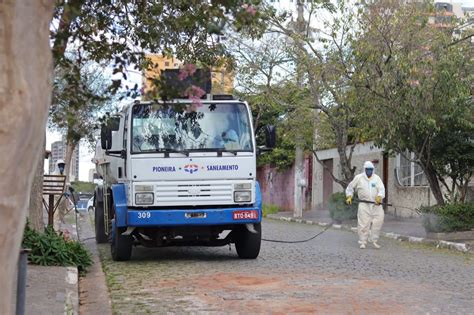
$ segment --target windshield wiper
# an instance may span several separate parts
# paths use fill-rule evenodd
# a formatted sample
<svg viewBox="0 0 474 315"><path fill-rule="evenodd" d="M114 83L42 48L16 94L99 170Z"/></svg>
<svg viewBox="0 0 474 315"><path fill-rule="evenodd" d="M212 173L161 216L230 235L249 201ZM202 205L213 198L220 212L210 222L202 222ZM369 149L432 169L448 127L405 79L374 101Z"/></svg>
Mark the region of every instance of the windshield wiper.
<svg viewBox="0 0 474 315"><path fill-rule="evenodd" d="M165 159L167 156L168 158L170 153L177 153L185 155L187 157L189 157L189 151L187 150L181 150L183 151L173 149L165 148L163 149L157 150L156 153L164 153Z"/></svg>
<svg viewBox="0 0 474 315"><path fill-rule="evenodd" d="M224 152L228 152L234 154L236 157L239 151L237 150L228 150L220 148L198 148L196 149L190 149L189 152L217 152L218 156L222 156L223 151Z"/></svg>

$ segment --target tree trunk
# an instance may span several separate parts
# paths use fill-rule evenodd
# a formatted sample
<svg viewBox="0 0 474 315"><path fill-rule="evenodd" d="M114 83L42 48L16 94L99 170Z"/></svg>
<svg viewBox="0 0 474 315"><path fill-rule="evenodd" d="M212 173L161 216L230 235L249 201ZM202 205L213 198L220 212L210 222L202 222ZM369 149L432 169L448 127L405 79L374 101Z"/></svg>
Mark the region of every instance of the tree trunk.
<svg viewBox="0 0 474 315"><path fill-rule="evenodd" d="M65 167L66 183L69 183L71 178L72 164L72 159L74 151L77 145L69 141L67 141L65 159Z"/></svg>
<svg viewBox="0 0 474 315"><path fill-rule="evenodd" d="M14 280L17 274L17 264L32 183L39 153L44 151L42 143L51 97L51 83L52 67L49 37L49 27L53 11L53 1L17 1L8 0L0 2L0 122L0 177L0 221L2 225L0 232L0 265L3 269L0 273L0 314L13 314L12 303L14 289Z"/></svg>
<svg viewBox="0 0 474 315"><path fill-rule="evenodd" d="M442 191L435 171L434 172L434 167L429 162L427 163L423 161L421 161L421 165L426 176L431 190L436 200L438 205L442 205L445 203Z"/></svg>
<svg viewBox="0 0 474 315"><path fill-rule="evenodd" d="M44 161L44 149L40 151L40 152L37 164L32 187L30 195L29 210L28 217L30 227L37 231L43 231L44 229L43 213L44 213L43 197L42 193L43 189ZM43 145L43 149L45 146L45 139L43 139Z"/></svg>

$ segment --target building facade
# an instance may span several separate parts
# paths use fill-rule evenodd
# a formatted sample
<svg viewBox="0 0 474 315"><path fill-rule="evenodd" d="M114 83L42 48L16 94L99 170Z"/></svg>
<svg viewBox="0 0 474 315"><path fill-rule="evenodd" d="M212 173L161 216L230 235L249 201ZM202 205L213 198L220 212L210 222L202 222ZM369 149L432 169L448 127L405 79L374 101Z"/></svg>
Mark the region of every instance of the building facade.
<svg viewBox="0 0 474 315"><path fill-rule="evenodd" d="M51 154L49 158L49 173L51 174L55 172L56 168L56 164L59 159L65 160L67 147L66 143L66 139L64 136L62 140L51 143ZM72 163L72 167L70 169L70 181L75 181L79 180L79 146L78 144L75 150L74 150L71 163Z"/></svg>
<svg viewBox="0 0 474 315"><path fill-rule="evenodd" d="M355 174L363 173L363 161L372 161L375 167L375 173L381 177L386 189L386 195L385 202L394 205L386 207L387 212L399 217L409 217L418 216L414 210L422 206L428 206L436 204L436 200L431 192L427 179L420 166L414 162L415 158L414 154L407 152L403 155L399 154L392 156L387 155L382 149L377 147L371 141L364 144L357 144L352 157L352 166L356 168ZM313 166L313 172L312 203L313 209L327 210L328 198L334 193L343 191L342 187L334 181L327 170L328 168L335 176L340 176L339 157L336 147L331 149L317 151L318 157L327 168L325 169L320 163L315 162ZM474 182L469 185L467 200L474 200Z"/></svg>
<svg viewBox="0 0 474 315"><path fill-rule="evenodd" d="M149 60L149 65L146 70L143 71L142 82L144 95L151 91L154 89L153 80L159 78L163 70L170 69L179 69L183 64L181 61L173 57L169 57L153 54L149 54L144 57ZM211 69L212 94L231 94L233 90L234 80L234 73L227 71L225 67L219 67Z"/></svg>

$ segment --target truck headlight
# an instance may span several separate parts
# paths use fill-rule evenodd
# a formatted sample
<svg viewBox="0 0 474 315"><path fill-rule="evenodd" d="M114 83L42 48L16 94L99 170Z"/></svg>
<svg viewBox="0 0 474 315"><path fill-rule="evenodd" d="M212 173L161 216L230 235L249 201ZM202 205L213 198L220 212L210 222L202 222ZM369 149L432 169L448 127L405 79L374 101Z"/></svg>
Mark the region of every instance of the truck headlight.
<svg viewBox="0 0 474 315"><path fill-rule="evenodd" d="M245 202L250 202L251 200L251 191L235 191L234 194L234 202L240 203Z"/></svg>
<svg viewBox="0 0 474 315"><path fill-rule="evenodd" d="M135 201L136 205L152 205L154 202L154 194L152 193L136 193L135 196Z"/></svg>

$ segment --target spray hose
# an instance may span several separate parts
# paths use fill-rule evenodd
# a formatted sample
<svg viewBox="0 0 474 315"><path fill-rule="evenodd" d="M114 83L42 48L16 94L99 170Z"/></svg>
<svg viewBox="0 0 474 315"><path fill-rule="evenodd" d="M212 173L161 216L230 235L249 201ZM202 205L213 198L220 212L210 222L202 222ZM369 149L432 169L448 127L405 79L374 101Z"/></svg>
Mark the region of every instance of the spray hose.
<svg viewBox="0 0 474 315"><path fill-rule="evenodd" d="M266 239L262 238L262 241L277 243L283 243L290 244L303 243L308 242L316 238L321 235L325 232L331 227L332 227L333 223L332 222L320 232L310 238L303 240L292 241L278 240Z"/></svg>
<svg viewBox="0 0 474 315"><path fill-rule="evenodd" d="M421 214L419 210L412 208L403 206L395 205L388 203L381 203L380 205L390 206L396 209L396 208L400 208L409 210L418 214ZM375 202L366 200L355 199L354 202L364 203L371 204L376 204Z"/></svg>
<svg viewBox="0 0 474 315"><path fill-rule="evenodd" d="M291 241L279 240L268 239L262 238L262 241L277 243L293 244L302 243L308 242L318 237L328 230L330 228L331 228L334 223L332 222L320 232L309 238L304 240ZM395 208L402 208L410 210L418 214L420 214L421 213L417 210L412 208L401 206L397 206L387 203L381 203L381 205L391 206ZM357 202L372 204L376 204L375 202L371 201L355 199L354 201Z"/></svg>

